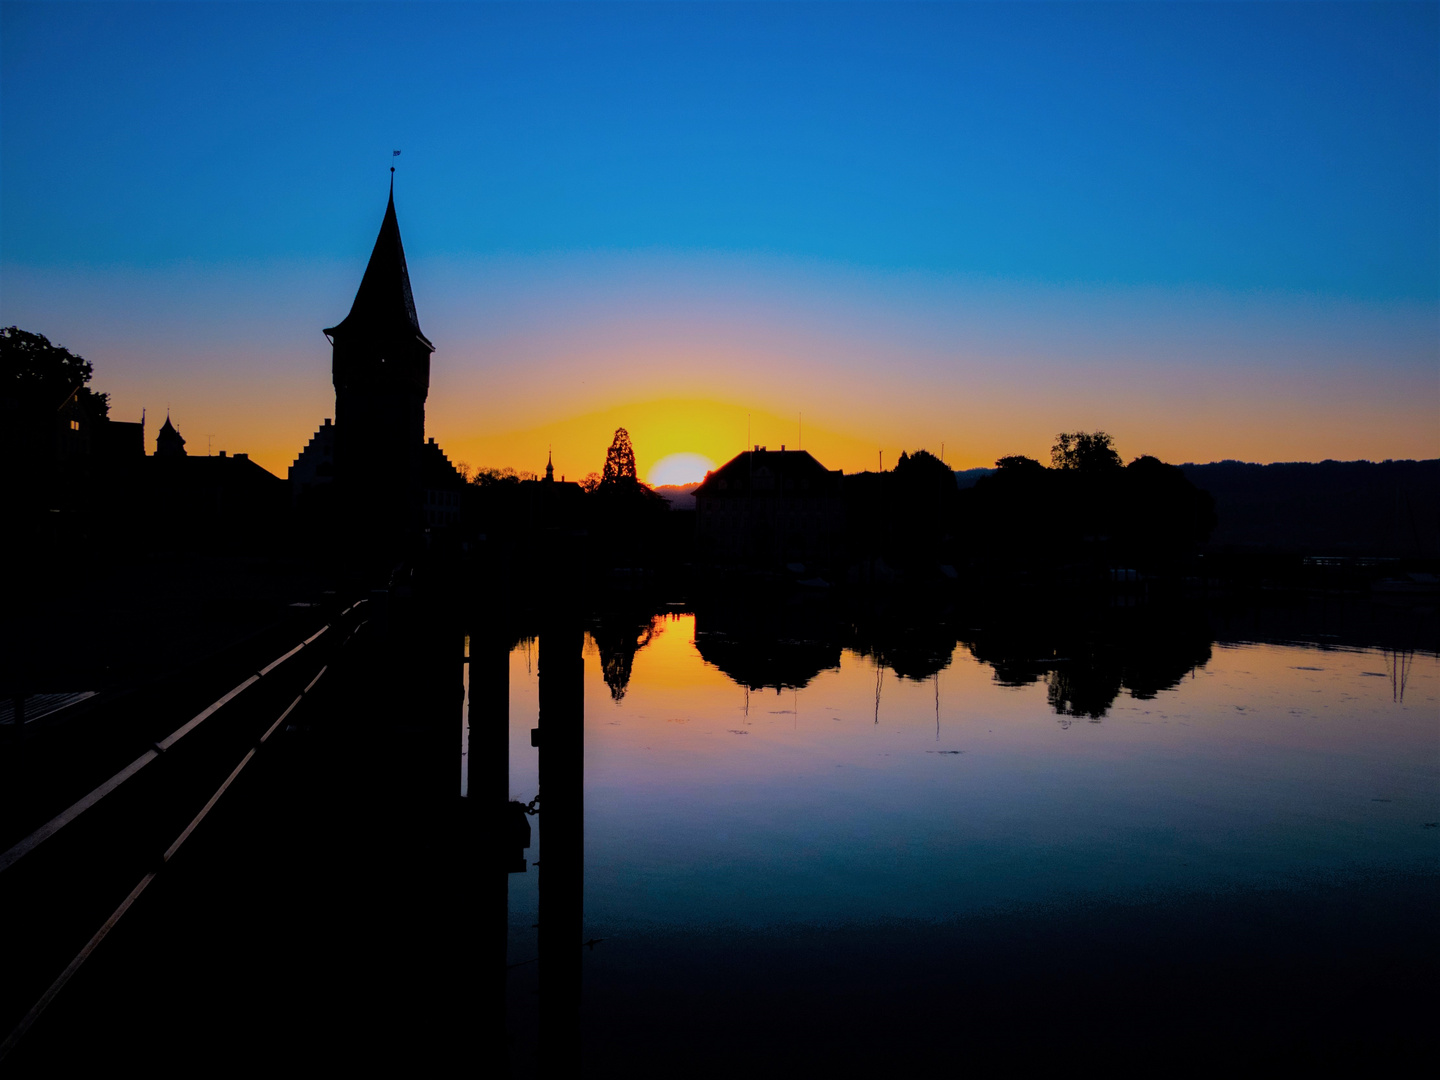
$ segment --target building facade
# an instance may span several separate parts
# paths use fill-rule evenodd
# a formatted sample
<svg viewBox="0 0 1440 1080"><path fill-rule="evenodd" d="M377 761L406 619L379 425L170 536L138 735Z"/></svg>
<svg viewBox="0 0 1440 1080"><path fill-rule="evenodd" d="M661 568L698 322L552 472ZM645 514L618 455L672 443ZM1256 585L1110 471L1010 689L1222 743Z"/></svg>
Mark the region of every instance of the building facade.
<svg viewBox="0 0 1440 1080"><path fill-rule="evenodd" d="M842 472L828 470L805 450L771 452L758 445L751 451L743 452L707 476L695 492L697 519L697 551L703 558L722 563L771 564L829 562L840 556L845 523Z"/></svg>

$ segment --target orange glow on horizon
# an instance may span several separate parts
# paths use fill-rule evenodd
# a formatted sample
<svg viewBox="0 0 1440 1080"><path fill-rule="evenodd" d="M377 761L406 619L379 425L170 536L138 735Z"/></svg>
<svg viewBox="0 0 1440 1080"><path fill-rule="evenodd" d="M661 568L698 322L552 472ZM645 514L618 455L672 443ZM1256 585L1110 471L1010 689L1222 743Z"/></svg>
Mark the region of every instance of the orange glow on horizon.
<svg viewBox="0 0 1440 1080"><path fill-rule="evenodd" d="M665 399L621 405L524 430L482 435L460 434L439 438L452 461L464 461L475 467L510 467L533 472L543 471L548 447L553 446L556 472L572 481L602 470L606 451L618 427L627 429L636 454L637 472L649 482L692 482L703 479L703 471L689 481L655 480L657 466L678 455L693 455L718 467L746 449L747 419L752 444L796 449L800 436L797 418L784 419L768 411L715 400ZM874 452L860 440L805 422L803 446L830 468L842 468L841 462L860 462Z"/></svg>
<svg viewBox="0 0 1440 1080"><path fill-rule="evenodd" d="M574 481L600 469L616 427L630 431L641 477L673 454L696 454L720 466L749 445L804 447L826 467L850 473L893 465L901 450L940 452L956 470L990 465L1007 453L1046 459L1057 431L1110 431L1123 458L1151 454L1174 463L1236 459L1257 462L1439 457L1433 305L1353 304L1130 290L1041 289L844 273L831 268L747 260L576 258L514 264L412 266L426 299L426 328L436 342L425 425L453 462L539 473L553 443L557 473ZM26 271L5 293L15 319L78 351L95 365L94 387L111 395L111 416L132 422L148 411L147 451L167 408L193 454L243 452L281 478L334 406L329 349L315 316L353 295L356 267L349 264L142 273L125 278ZM216 324L208 315L239 297L266 320Z"/></svg>
<svg viewBox="0 0 1440 1080"><path fill-rule="evenodd" d="M804 416L802 444L798 417L732 402L697 398L665 398L622 403L527 426L498 428L486 417L468 415L459 404L432 396L426 424L453 463L543 473L548 448L553 446L556 472L572 481L600 471L616 428L626 427L635 449L638 473L649 482L662 459L690 453L720 466L750 445L802 447L826 467L850 473L875 469L882 449L885 469L892 468L901 450L930 449L957 470L991 465L1000 455L1022 453L1046 462L1055 431L1107 429L1125 461L1148 452L1173 463L1237 459L1258 462L1436 457L1433 433L1425 428L1430 402L1417 398L1391 412L1387 438L1378 444L1372 432L1381 429L1382 414L1364 415L1360 406L1327 417L1299 407L1288 415L1260 401L1186 416L1140 402L1115 400L1107 407L1079 398L1066 403L1035 401L1029 411L1019 400L996 400L959 410L951 424L886 416ZM291 385L265 387L263 395L236 379L216 390L214 383L194 387L172 381L152 387L127 387L112 380L101 387L110 392L113 418L138 421L142 405L147 409L146 450L150 453L167 405L192 454L243 452L281 478L325 418L334 416L333 390L320 379L294 379Z"/></svg>

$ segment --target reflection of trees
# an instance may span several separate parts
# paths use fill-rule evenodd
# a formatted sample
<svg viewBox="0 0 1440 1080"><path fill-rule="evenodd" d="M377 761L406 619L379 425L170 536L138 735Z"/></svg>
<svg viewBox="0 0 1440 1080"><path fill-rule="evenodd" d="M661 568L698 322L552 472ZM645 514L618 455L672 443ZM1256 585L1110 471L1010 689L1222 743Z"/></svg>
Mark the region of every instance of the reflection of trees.
<svg viewBox="0 0 1440 1080"><path fill-rule="evenodd" d="M615 702L621 701L627 690L636 653L654 638L659 615L628 613L608 613L596 619L592 626L591 635L599 651L603 676Z"/></svg>
<svg viewBox="0 0 1440 1080"><path fill-rule="evenodd" d="M957 643L957 637L942 611L923 612L908 609L901 612L853 620L845 642L852 651L889 668L904 679L922 683L950 665Z"/></svg>
<svg viewBox="0 0 1440 1080"><path fill-rule="evenodd" d="M1117 674L1112 671L1076 666L1053 669L1046 674L1047 694L1050 705L1058 715L1072 717L1086 717L1097 720L1104 716L1121 691L1122 683Z"/></svg>
<svg viewBox="0 0 1440 1080"><path fill-rule="evenodd" d="M999 684L1018 688L1044 681L1051 707L1062 718L1102 719L1123 690L1138 700L1149 700L1210 660L1212 639L1203 610L1157 603L1139 608L1111 608L1080 603L1068 607L1004 601L964 610L911 598L850 608L824 603L789 603L752 596L712 599L696 606L695 643L702 659L748 690L805 688L820 672L839 668L843 648L877 664L877 694L886 668L908 681L924 682L949 666L957 644L964 644L977 660L990 666ZM635 655L658 631L653 607L608 612L597 618L592 629L607 684L616 702L625 694Z"/></svg>
<svg viewBox="0 0 1440 1080"><path fill-rule="evenodd" d="M977 659L992 666L997 683L1019 687L1045 680L1050 705L1060 717L1099 719L1107 713L1122 690L1139 700L1150 700L1161 691L1174 688L1189 672L1211 659L1211 638L1202 613L1185 609L1159 608L1102 612L1051 612L991 621L989 627L966 634L964 643Z"/></svg>

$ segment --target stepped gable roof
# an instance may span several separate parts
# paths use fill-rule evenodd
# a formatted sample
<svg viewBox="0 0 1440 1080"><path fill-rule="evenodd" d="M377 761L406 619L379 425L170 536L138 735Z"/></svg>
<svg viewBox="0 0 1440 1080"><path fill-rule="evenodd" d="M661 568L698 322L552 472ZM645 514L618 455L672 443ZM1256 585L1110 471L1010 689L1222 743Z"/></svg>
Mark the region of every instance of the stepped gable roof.
<svg viewBox="0 0 1440 1080"><path fill-rule="evenodd" d="M425 487L434 489L463 488L465 483L464 478L432 436L423 446L421 462L422 474L422 481Z"/></svg>
<svg viewBox="0 0 1440 1080"><path fill-rule="evenodd" d="M339 324L324 331L329 336L358 332L392 338L414 336L431 352L434 348L419 326L394 204L392 177L390 197L378 236L350 312Z"/></svg>

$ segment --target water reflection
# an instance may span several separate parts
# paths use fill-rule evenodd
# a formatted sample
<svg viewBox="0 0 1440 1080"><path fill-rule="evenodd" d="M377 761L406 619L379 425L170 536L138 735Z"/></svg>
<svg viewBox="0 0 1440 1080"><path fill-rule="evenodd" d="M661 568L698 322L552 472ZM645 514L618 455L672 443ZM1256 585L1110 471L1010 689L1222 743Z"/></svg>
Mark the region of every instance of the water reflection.
<svg viewBox="0 0 1440 1080"><path fill-rule="evenodd" d="M1414 650L1392 650L1385 650L1386 671L1391 683L1392 702L1403 703L1414 656Z"/></svg>
<svg viewBox="0 0 1440 1080"><path fill-rule="evenodd" d="M804 688L821 672L839 668L841 649L837 643L812 638L782 637L773 634L737 633L701 625L698 616L695 643L701 657L722 671L734 682L752 691L769 688L780 690Z"/></svg>
<svg viewBox="0 0 1440 1080"><path fill-rule="evenodd" d="M634 1015L662 1018L657 1038L673 1051L714 1037L725 1003L782 983L795 1001L831 1000L848 1009L882 983L910 985L933 967L935 1001L962 1012L953 971L984 983L1013 963L1014 951L974 952L993 930L1022 947L1036 933L1050 943L1022 981L1025 1002L1067 944L1069 912L1097 912L1093 940L1068 961L1083 979L1116 948L1134 953L1133 972L1151 962L1150 938L1126 931L1140 905L1167 964L1204 964L1210 954L1189 936L1205 920L1242 961L1254 944L1222 937L1245 920L1214 913L1214 896L1284 892L1277 906L1329 926L1314 898L1344 882L1383 882L1356 902L1389 912L1397 881L1432 874L1437 796L1433 746L1440 668L1423 640L1348 637L1330 612L1322 639L1296 642L1297 617L1286 615L1280 642L1254 643L1263 618L1180 604L1119 608L1028 604L851 606L830 600L762 605L726 598L694 605L616 608L588 618L581 684L578 624L542 632L538 666L524 642L510 653L511 798L527 803L546 785L532 872L510 879L511 1003L540 1013L530 1042L574 1047L583 1028L589 1055L612 1063L636 1051L615 1036ZM1365 933L1389 923L1364 912L1344 923ZM1308 929L1285 939L1306 956L1316 940ZM800 1018L820 1025L828 1013L816 1006ZM1384 621L1369 612L1366 635Z"/></svg>
<svg viewBox="0 0 1440 1080"><path fill-rule="evenodd" d="M843 651L869 661L875 666L875 718L878 722L886 671L910 682L928 682L952 664L958 644L992 669L999 685L1017 688L1044 681L1053 710L1063 718L1102 719L1123 691L1141 701L1172 688L1211 658L1211 634L1202 610L1194 608L1110 609L1061 612L1014 607L961 613L952 607L897 606L879 609L843 610L817 603L761 607L697 606L695 644L702 659L748 690L805 688L824 672L839 669ZM622 697L636 650L648 641L652 628L647 623L637 640L635 628L628 623L596 634L606 678L617 701Z"/></svg>
<svg viewBox="0 0 1440 1080"><path fill-rule="evenodd" d="M623 699L630 680L636 653L651 642L661 616L648 610L611 610L600 614L592 622L591 637L599 652L603 677L614 701L618 703Z"/></svg>
<svg viewBox="0 0 1440 1080"><path fill-rule="evenodd" d="M1051 709L1065 720L1081 718L1097 721L1104 717L1123 691L1138 700L1150 700L1163 690L1170 690L1211 660L1211 635L1202 610L1191 608L1149 610L1119 609L1088 619L1081 613L1051 614L1050 618L1000 622L964 634L962 641L975 658L993 667L997 683L1016 688L1044 681Z"/></svg>

